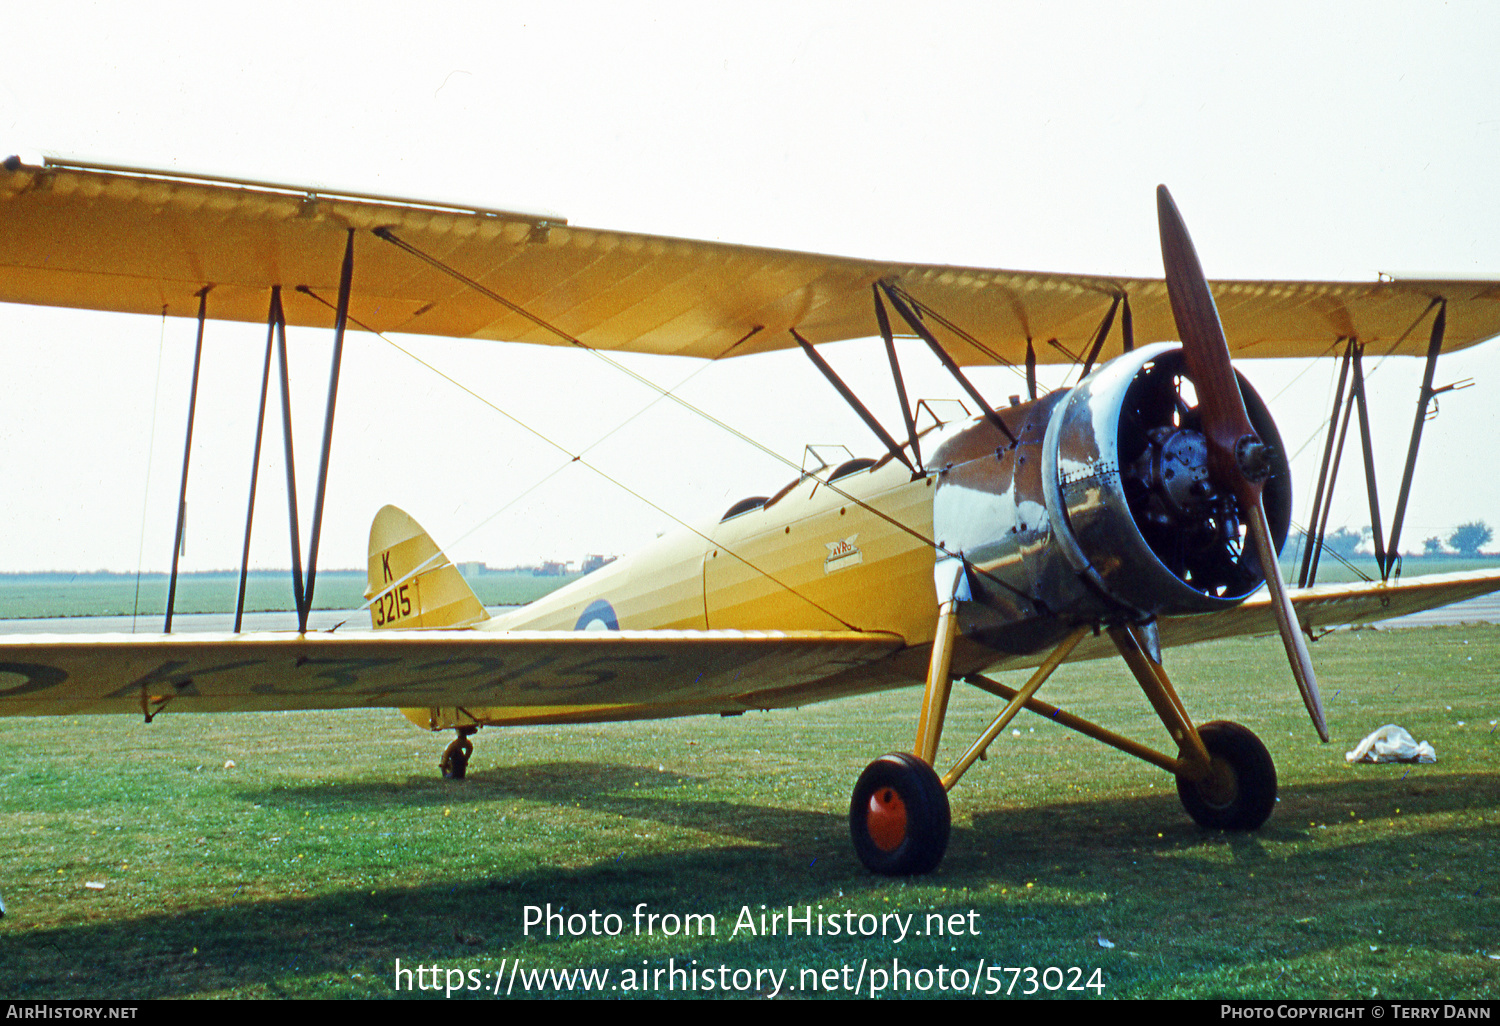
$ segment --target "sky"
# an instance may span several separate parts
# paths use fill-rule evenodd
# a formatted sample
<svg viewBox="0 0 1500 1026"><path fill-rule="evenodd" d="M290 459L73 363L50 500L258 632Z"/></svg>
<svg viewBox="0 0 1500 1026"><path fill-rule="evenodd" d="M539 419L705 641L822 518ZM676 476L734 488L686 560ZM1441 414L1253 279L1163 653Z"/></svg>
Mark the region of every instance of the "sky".
<svg viewBox="0 0 1500 1026"><path fill-rule="evenodd" d="M303 3L258 5L48 3L10 10L0 49L0 148L369 191L556 212L574 224L905 261L1123 275L1161 275L1153 187L1170 185L1210 277L1371 280L1380 272L1500 277L1500 71L1500 7L1486 3L1228 4L817 3L732 5L592 3ZM387 341L354 332L346 342L320 567L363 567L370 517L387 501L409 510L454 558L502 566L630 551L681 521L713 519L741 496L770 493L795 472L585 354L541 347L398 336ZM164 570L170 561L194 322L0 304L0 513L9 535L0 570ZM188 493L187 571L239 565L264 328L209 323ZM670 358L626 358L631 368L680 393L798 466L806 443L839 443L867 455L879 445L799 352L706 364ZM1500 484L1493 472L1500 342L1443 357L1437 383L1472 377L1477 387L1444 395L1425 436L1404 547L1477 518L1500 526ZM1306 518L1336 371L1332 361L1250 361L1240 366L1270 404L1294 459L1297 520ZM1392 513L1421 370L1416 360L1394 358L1369 368L1383 515ZM329 332L291 332L300 503L306 539L328 370ZM290 561L279 432L267 433L251 565L284 568ZM890 427L901 423L878 342L828 345L823 351ZM1369 523L1352 444L1330 526ZM914 396L955 397L959 390L924 353L903 349ZM973 376L995 402L1025 387L1009 370L982 369ZM1061 385L1065 368L1043 368L1043 384ZM581 452L613 482L569 458Z"/></svg>

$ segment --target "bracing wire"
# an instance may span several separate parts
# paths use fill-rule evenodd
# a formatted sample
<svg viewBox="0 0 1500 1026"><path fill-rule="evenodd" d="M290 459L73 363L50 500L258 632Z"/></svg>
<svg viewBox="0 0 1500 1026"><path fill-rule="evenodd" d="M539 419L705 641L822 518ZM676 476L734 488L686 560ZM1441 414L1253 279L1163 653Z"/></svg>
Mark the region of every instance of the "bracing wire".
<svg viewBox="0 0 1500 1026"><path fill-rule="evenodd" d="M142 570L151 469L154 453L154 443L163 357L167 309L164 305L162 311L158 350L158 357L152 405L152 415L142 500L141 529L138 545L138 554L132 615L131 633L135 633L139 606L140 585Z"/></svg>
<svg viewBox="0 0 1500 1026"><path fill-rule="evenodd" d="M1325 544L1320 551L1320 555L1331 555L1347 569L1367 583L1373 582L1373 578L1335 550ZM1290 524L1290 530L1299 531L1299 541L1293 556L1293 563L1300 561L1303 551L1303 546L1309 543L1312 539L1307 529L1294 520Z"/></svg>

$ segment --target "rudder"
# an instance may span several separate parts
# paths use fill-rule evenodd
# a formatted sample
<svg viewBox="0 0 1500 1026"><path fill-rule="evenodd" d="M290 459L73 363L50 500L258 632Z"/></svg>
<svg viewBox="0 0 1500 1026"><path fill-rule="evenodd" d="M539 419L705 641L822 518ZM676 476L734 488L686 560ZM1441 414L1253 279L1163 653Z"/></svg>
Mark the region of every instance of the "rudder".
<svg viewBox="0 0 1500 1026"><path fill-rule="evenodd" d="M377 512L371 526L369 543L368 584L363 596L369 601L372 624L376 629L469 626L489 618L482 604L459 572L414 519L395 506L387 505Z"/></svg>

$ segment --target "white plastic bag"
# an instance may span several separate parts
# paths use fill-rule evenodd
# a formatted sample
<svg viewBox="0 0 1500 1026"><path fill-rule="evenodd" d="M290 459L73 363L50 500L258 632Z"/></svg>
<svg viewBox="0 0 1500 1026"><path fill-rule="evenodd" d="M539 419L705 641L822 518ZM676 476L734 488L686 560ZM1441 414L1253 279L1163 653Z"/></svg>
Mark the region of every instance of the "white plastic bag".
<svg viewBox="0 0 1500 1026"><path fill-rule="evenodd" d="M1355 749L1346 753L1345 758L1350 763L1361 762L1378 763L1401 762L1435 763L1437 759L1434 748L1426 741L1419 743L1403 728L1394 724L1386 724L1363 739Z"/></svg>

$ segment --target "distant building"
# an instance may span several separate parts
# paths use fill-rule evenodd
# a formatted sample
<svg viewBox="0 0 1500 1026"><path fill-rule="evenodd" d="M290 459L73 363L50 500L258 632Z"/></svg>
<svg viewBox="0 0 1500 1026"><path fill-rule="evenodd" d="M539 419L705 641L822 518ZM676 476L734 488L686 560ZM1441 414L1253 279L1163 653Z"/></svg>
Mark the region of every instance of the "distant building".
<svg viewBox="0 0 1500 1026"><path fill-rule="evenodd" d="M533 576L563 576L569 573L568 562L545 561L533 569Z"/></svg>
<svg viewBox="0 0 1500 1026"><path fill-rule="evenodd" d="M485 563L481 561L468 561L455 564L462 577L467 580L471 580L487 572L487 567Z"/></svg>
<svg viewBox="0 0 1500 1026"><path fill-rule="evenodd" d="M581 574L587 574L599 569L606 565L615 561L619 557L611 555L590 554L586 556L581 565Z"/></svg>

